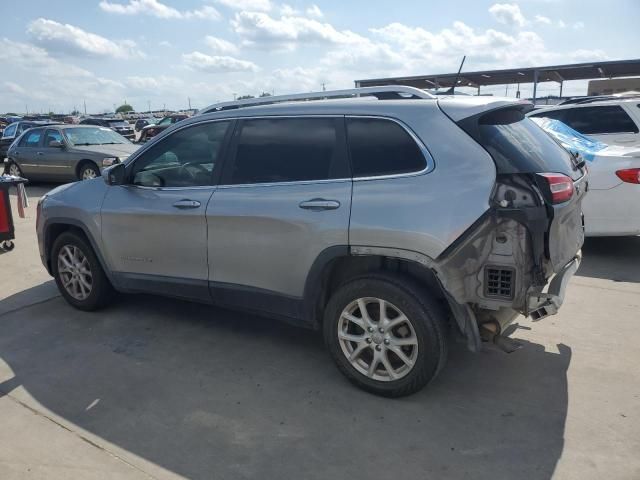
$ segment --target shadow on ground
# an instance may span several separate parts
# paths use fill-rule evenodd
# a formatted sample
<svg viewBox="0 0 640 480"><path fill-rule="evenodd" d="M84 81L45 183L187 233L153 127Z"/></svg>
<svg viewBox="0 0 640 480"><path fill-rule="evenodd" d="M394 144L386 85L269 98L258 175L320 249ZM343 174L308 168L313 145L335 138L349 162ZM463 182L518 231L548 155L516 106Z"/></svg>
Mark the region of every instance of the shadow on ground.
<svg viewBox="0 0 640 480"><path fill-rule="evenodd" d="M591 237L586 239L583 248L583 261L576 275L586 277L606 279L623 282L640 282L640 236L632 237Z"/></svg>
<svg viewBox="0 0 640 480"><path fill-rule="evenodd" d="M1 315L0 358L11 368L0 385L0 397L21 385L35 400L67 421L171 471L192 479L287 478L324 479L358 478L549 479L562 452L567 402L567 369L571 360L571 349L559 344L557 354L531 342L511 356L491 350L475 355L454 344L446 369L430 387L411 397L395 400L383 399L361 392L346 382L333 365L317 334L258 317L175 300L143 296L121 297L111 308L99 313L83 313L70 308L58 297L34 306Z"/></svg>

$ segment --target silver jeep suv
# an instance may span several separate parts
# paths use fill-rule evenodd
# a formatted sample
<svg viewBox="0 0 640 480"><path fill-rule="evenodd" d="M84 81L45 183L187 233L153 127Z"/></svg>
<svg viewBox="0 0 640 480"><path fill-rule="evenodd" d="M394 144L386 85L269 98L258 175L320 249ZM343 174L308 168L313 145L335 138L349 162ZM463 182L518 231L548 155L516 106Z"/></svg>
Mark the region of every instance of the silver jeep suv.
<svg viewBox="0 0 640 480"><path fill-rule="evenodd" d="M37 230L42 260L66 300L77 309L92 310L106 305L113 291L154 293L252 311L322 330L328 349L342 372L356 385L380 395L399 396L417 391L434 378L446 362L448 338L458 333L475 352L488 340L508 351L516 347L502 332L520 314L538 319L556 312L562 303L566 284L579 265L583 233L581 203L587 189L586 169L524 115L532 107L531 103L486 97L433 97L421 90L392 86L238 101L215 105L166 130L123 162L105 170L104 178L65 185L49 193L39 204Z"/></svg>

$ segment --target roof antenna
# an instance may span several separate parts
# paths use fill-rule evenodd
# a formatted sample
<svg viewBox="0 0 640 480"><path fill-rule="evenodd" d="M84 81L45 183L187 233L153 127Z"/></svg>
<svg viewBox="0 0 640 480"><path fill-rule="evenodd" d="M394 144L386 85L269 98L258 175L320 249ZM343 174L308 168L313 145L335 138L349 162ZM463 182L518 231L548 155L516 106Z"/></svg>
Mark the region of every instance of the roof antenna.
<svg viewBox="0 0 640 480"><path fill-rule="evenodd" d="M455 87L457 85L461 71L463 67L466 57L464 55L458 71L456 75L455 80L453 84L445 93L445 94L450 95L454 95Z"/></svg>

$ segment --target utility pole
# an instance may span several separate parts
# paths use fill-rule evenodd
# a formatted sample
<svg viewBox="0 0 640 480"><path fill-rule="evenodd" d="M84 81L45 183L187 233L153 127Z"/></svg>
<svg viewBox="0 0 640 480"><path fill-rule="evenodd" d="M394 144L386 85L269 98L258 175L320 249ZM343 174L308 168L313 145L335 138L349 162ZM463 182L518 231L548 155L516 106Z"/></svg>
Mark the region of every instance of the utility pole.
<svg viewBox="0 0 640 480"><path fill-rule="evenodd" d="M188 107L190 111L191 109L191 104L190 97L188 97Z"/></svg>
<svg viewBox="0 0 640 480"><path fill-rule="evenodd" d="M323 92L326 91L326 86L324 82L320 85L322 85L322 90Z"/></svg>
<svg viewBox="0 0 640 480"><path fill-rule="evenodd" d="M148 108L150 115L151 113L151 111L150 100L148 100Z"/></svg>
<svg viewBox="0 0 640 480"><path fill-rule="evenodd" d="M84 114L86 117L87 113L86 102L87 101L83 100L84 110Z"/></svg>
<svg viewBox="0 0 640 480"><path fill-rule="evenodd" d="M233 99L235 102L237 95L237 93L233 93Z"/></svg>

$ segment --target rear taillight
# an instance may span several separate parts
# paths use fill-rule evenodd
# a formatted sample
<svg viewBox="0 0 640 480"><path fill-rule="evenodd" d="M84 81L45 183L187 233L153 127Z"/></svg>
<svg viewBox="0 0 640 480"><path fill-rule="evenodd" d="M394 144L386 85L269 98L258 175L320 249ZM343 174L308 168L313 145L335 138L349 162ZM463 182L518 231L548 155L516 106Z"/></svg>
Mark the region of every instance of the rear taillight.
<svg viewBox="0 0 640 480"><path fill-rule="evenodd" d="M625 183L640 184L640 168L633 168L631 169L625 169L616 171L616 175Z"/></svg>
<svg viewBox="0 0 640 480"><path fill-rule="evenodd" d="M573 196L574 190L573 180L569 177L565 175L557 173L539 173L538 175L546 181L550 193L551 203L556 204L566 202Z"/></svg>

